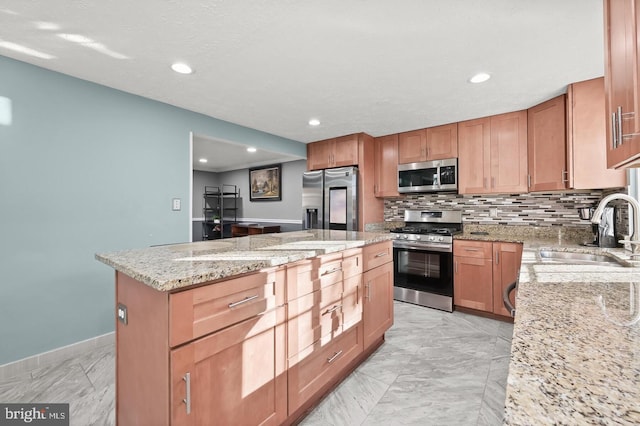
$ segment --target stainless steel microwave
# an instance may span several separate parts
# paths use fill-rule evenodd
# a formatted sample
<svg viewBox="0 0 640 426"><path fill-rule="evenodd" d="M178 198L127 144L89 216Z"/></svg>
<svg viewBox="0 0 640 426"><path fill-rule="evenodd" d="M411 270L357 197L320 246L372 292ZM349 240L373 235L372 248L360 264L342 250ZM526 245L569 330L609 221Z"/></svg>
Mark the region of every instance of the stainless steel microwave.
<svg viewBox="0 0 640 426"><path fill-rule="evenodd" d="M398 193L404 193L431 192L444 192L457 191L458 187L457 158L449 158L451 159L436 160L417 163L402 164L398 165Z"/></svg>

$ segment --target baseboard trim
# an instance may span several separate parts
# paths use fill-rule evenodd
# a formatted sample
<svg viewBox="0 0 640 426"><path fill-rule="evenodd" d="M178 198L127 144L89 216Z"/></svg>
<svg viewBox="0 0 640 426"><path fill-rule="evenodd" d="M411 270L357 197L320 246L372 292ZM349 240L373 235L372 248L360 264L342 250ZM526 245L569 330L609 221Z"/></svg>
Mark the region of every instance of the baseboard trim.
<svg viewBox="0 0 640 426"><path fill-rule="evenodd" d="M34 369L45 367L85 353L106 345L115 344L115 332L111 332L105 334L41 353L15 361L0 365L0 380L6 380L18 376L31 373Z"/></svg>

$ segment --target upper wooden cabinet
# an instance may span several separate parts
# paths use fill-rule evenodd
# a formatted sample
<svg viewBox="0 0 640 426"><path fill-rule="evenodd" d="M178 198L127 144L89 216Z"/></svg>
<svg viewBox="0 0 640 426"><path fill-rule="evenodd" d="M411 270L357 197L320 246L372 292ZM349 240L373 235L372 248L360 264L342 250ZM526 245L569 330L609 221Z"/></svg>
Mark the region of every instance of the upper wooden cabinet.
<svg viewBox="0 0 640 426"><path fill-rule="evenodd" d="M458 123L458 135L459 183L458 192L462 194L505 193L522 193L527 192L527 111L519 111Z"/></svg>
<svg viewBox="0 0 640 426"><path fill-rule="evenodd" d="M566 113L565 95L562 95L528 109L528 170L529 174L528 185L531 192L540 191L559 190L566 189L568 180L566 165Z"/></svg>
<svg viewBox="0 0 640 426"><path fill-rule="evenodd" d="M593 79L568 85L567 98L567 147L569 187L574 189L617 188L626 186L626 171L622 169L616 170L607 168L605 95L604 91L604 77Z"/></svg>
<svg viewBox="0 0 640 426"><path fill-rule="evenodd" d="M398 135L395 134L387 136L379 137L374 139L374 173L375 177L374 184L374 192L376 197L389 197L398 196L398 173L397 169L398 161Z"/></svg>
<svg viewBox="0 0 640 426"><path fill-rule="evenodd" d="M354 134L307 144L307 166L308 170L316 170L328 168L358 165L358 134Z"/></svg>
<svg viewBox="0 0 640 426"><path fill-rule="evenodd" d="M604 0L605 67L606 116L607 134L607 161L608 167L614 167L637 166L640 161L640 96L638 87L640 83L638 62L640 45L637 41L640 34L638 28L640 24L640 3L636 0Z"/></svg>
<svg viewBox="0 0 640 426"><path fill-rule="evenodd" d="M451 124L401 133L398 136L398 164L402 164L457 157L458 150L457 123Z"/></svg>

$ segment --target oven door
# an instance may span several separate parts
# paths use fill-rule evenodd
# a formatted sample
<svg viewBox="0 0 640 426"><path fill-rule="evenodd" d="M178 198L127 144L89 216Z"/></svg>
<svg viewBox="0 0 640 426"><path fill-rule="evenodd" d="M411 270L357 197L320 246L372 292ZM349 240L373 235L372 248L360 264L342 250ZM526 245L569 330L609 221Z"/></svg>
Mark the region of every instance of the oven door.
<svg viewBox="0 0 640 426"><path fill-rule="evenodd" d="M453 252L432 251L428 249L408 248L404 248L394 247L394 286L400 287L422 292L431 293L449 297L453 297Z"/></svg>

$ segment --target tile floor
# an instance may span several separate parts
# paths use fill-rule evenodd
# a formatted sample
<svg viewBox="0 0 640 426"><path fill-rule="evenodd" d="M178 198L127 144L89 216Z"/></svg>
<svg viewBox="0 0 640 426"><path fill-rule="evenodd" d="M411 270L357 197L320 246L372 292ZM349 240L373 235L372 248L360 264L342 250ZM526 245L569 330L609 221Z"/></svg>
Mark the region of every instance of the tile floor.
<svg viewBox="0 0 640 426"><path fill-rule="evenodd" d="M302 426L409 425L501 425L502 421L512 330L512 324L474 316L458 312L448 313L395 301L395 325L386 333L386 342L312 412L301 422ZM70 402L71 425L114 425L114 346L110 345L49 367L39 369L24 375L0 382L0 402Z"/></svg>

